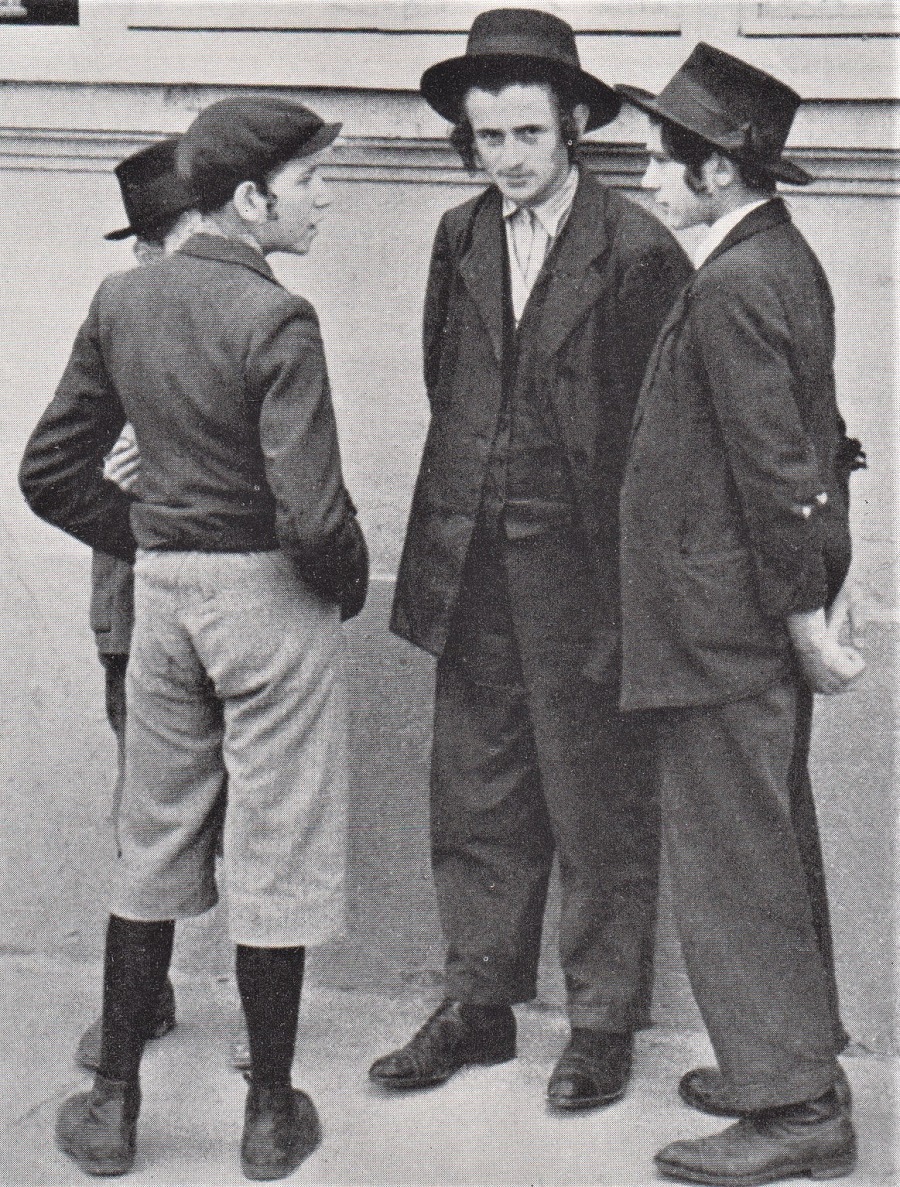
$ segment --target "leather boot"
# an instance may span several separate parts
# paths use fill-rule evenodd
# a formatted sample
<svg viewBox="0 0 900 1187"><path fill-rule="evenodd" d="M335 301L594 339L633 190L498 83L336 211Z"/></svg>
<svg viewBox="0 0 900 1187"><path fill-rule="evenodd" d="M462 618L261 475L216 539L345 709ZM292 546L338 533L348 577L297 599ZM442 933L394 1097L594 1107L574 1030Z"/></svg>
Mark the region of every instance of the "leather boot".
<svg viewBox="0 0 900 1187"><path fill-rule="evenodd" d="M132 1168L135 1157L136 1122L141 1102L140 1084L105 1079L98 1074L90 1091L72 1096L61 1105L57 1115L55 1134L58 1147L77 1163L82 1170L90 1175L105 1176L125 1174Z"/></svg>
<svg viewBox="0 0 900 1187"><path fill-rule="evenodd" d="M718 1187L753 1187L786 1179L809 1177L816 1179L837 1178L851 1173L856 1165L856 1139L848 1110L843 1109L832 1088L817 1100L749 1115L717 1135L671 1143L656 1155L656 1165L662 1175L679 1181L708 1184Z"/></svg>
<svg viewBox="0 0 900 1187"><path fill-rule="evenodd" d="M547 1101L551 1108L566 1111L574 1111L595 1108L611 1104L624 1094L632 1067L632 1033L618 1033L592 1030L585 1028L574 1028L570 1040L555 1067L548 1084Z"/></svg>
<svg viewBox="0 0 900 1187"><path fill-rule="evenodd" d="M246 1177L253 1180L271 1180L285 1177L298 1167L320 1144L322 1135L316 1108L308 1095L288 1084L273 1086L257 1085L248 1077L250 1085L246 1103L244 1127L241 1144L241 1166Z"/></svg>
<svg viewBox="0 0 900 1187"><path fill-rule="evenodd" d="M678 1092L682 1100L691 1107L713 1116L736 1117L746 1115L752 1111L741 1107L731 1098L721 1073L717 1067L698 1067L684 1074L679 1081ZM852 1106L852 1095L850 1085L843 1068L838 1065L833 1088L843 1109L850 1110Z"/></svg>
<svg viewBox="0 0 900 1187"><path fill-rule="evenodd" d="M516 1051L516 1023L512 1009L508 1006L486 1007L471 1007L459 1002L447 1000L443 1003L405 1046L375 1061L369 1071L369 1078L379 1086L395 1089L416 1089L440 1084L468 1064L492 1065L514 1059Z"/></svg>

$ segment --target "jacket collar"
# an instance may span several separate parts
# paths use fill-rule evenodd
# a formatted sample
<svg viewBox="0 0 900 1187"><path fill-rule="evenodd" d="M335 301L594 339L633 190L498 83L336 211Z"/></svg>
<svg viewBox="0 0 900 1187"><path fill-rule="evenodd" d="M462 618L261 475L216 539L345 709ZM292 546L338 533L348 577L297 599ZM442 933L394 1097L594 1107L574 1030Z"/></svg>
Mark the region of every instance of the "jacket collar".
<svg viewBox="0 0 900 1187"><path fill-rule="evenodd" d="M190 237L178 250L183 253L199 258L240 265L249 268L275 284L279 283L263 255L247 244L221 236L204 232L200 232Z"/></svg>
<svg viewBox="0 0 900 1187"><path fill-rule="evenodd" d="M700 266L698 272L707 266L732 247L761 232L769 230L776 226L791 222L790 215L781 197L776 197L755 208L738 223L713 250Z"/></svg>
<svg viewBox="0 0 900 1187"><path fill-rule="evenodd" d="M549 256L545 270L537 283L548 285L544 308L541 349L551 352L562 343L580 319L583 311L593 303L604 279L598 270L589 275L593 261L605 253L607 246L605 223L606 196L602 188L589 174L580 169L579 183L561 241ZM460 263L460 272L478 309L489 336L496 359L500 362L503 352L503 261L506 245L502 214L502 196L494 186L486 191L473 220L470 243Z"/></svg>

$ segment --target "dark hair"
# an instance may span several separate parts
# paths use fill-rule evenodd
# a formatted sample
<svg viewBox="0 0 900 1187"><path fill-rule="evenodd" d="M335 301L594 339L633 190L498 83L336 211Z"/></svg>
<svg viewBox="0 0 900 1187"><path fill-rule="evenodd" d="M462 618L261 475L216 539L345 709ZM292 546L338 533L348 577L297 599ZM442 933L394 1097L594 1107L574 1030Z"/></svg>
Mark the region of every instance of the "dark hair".
<svg viewBox="0 0 900 1187"><path fill-rule="evenodd" d="M507 63L493 64L485 69L470 86L467 91L476 88L496 95L510 85L544 85L548 87L555 103L562 138L566 146L570 163L576 160L580 130L574 116L574 108L582 101L569 81L548 63L514 60ZM472 173L478 170L472 126L464 111L464 94L458 119L450 133L450 142L460 156L466 168Z"/></svg>
<svg viewBox="0 0 900 1187"><path fill-rule="evenodd" d="M737 168L741 182L749 189L768 194L776 193L776 181L764 167L744 162L725 152L693 132L665 120L655 121L660 127L663 147L672 160L686 166L684 182L695 194L703 191L702 165L717 152L729 158Z"/></svg>

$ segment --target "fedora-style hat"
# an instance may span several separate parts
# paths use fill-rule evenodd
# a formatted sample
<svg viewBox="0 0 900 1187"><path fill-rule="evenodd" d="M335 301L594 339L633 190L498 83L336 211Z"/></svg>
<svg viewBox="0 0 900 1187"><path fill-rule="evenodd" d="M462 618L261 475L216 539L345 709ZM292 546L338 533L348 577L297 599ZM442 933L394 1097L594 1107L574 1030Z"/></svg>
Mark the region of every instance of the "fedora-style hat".
<svg viewBox="0 0 900 1187"><path fill-rule="evenodd" d="M295 157L312 155L330 145L340 133L341 123L327 124L313 111L304 105L274 95L255 94L228 98L212 104L202 111L182 136L177 155L178 169L202 204L201 209L213 209L229 201L240 182L257 179Z"/></svg>
<svg viewBox="0 0 900 1187"><path fill-rule="evenodd" d="M120 240L132 235L142 235L194 206L191 191L175 171L175 156L179 137L172 137L153 144L133 154L118 164L114 169L120 188L124 207L129 223L127 227L105 234L106 240Z"/></svg>
<svg viewBox="0 0 900 1187"><path fill-rule="evenodd" d="M433 109L450 122L457 122L465 92L493 69L517 62L532 64L543 75L558 79L569 86L577 101L586 104L589 109L587 131L607 124L618 114L622 101L613 89L581 68L573 30L566 22L549 13L531 9L504 8L486 11L476 17L469 33L465 55L437 63L424 72L420 85L422 95Z"/></svg>
<svg viewBox="0 0 900 1187"><path fill-rule="evenodd" d="M617 85L615 89L631 103L652 116L684 128L738 161L762 169L773 178L798 185L805 185L814 179L806 171L781 156L797 109L803 100L793 90L770 75L702 41L657 97L638 87Z"/></svg>

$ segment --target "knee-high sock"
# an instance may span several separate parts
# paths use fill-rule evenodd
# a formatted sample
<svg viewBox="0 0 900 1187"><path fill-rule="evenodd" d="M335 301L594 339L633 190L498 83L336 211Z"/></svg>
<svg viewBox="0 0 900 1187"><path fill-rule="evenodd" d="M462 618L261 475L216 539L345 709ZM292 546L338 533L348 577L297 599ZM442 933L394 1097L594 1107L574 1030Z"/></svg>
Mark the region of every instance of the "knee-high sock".
<svg viewBox="0 0 900 1187"><path fill-rule="evenodd" d="M305 951L304 947L284 948L261 948L238 945L236 953L236 977L247 1025L253 1079L255 1083L273 1086L290 1083L290 1072L294 1054L297 1024L304 969Z"/></svg>
<svg viewBox="0 0 900 1187"><path fill-rule="evenodd" d="M137 1079L141 1056L155 1008L169 969L174 935L174 921L148 922L127 920L111 915L108 922L104 969L102 1043L99 1073L106 1078L129 1082Z"/></svg>

